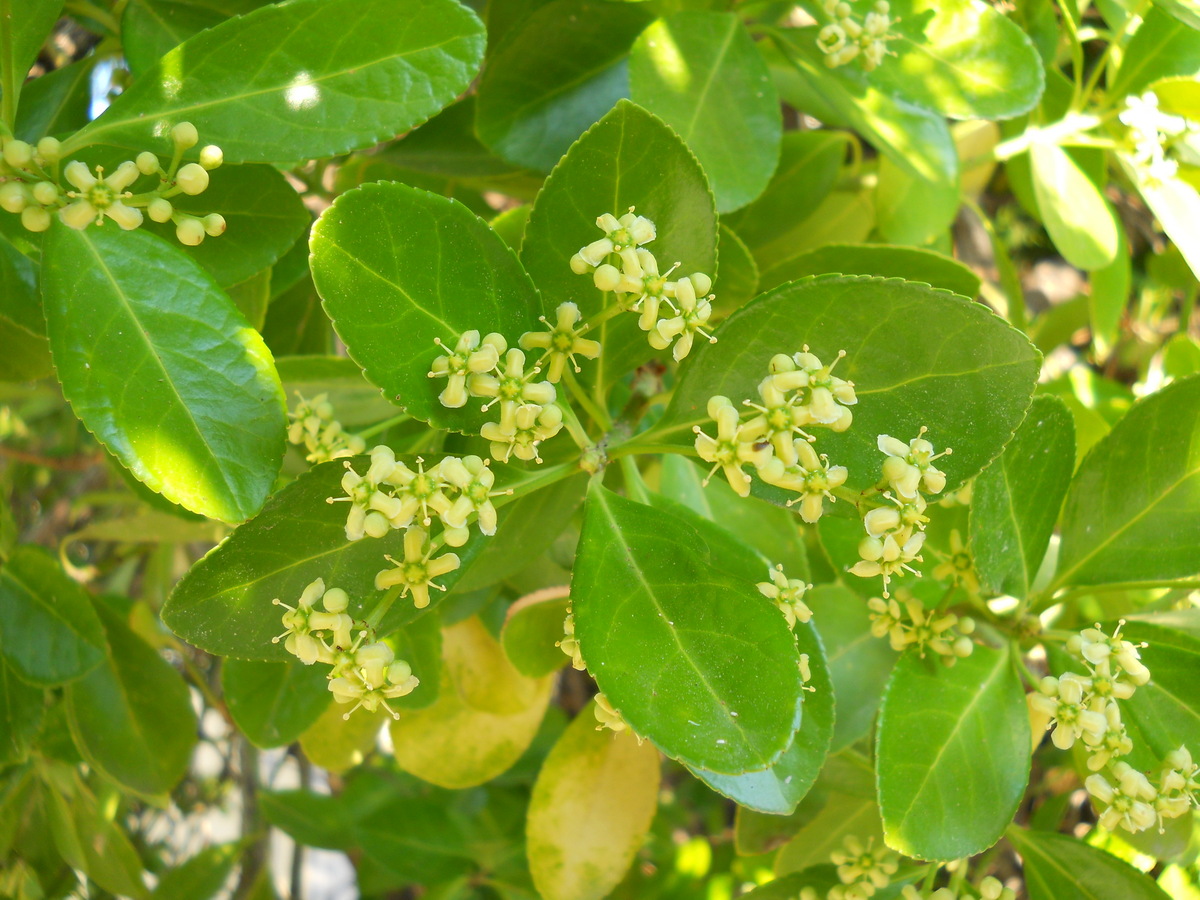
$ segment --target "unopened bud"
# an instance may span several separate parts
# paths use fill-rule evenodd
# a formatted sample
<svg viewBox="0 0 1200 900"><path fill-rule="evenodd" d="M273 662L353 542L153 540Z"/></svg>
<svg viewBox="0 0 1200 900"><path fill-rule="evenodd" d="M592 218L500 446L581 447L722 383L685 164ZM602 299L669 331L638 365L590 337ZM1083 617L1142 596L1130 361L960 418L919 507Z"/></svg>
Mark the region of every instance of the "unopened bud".
<svg viewBox="0 0 1200 900"><path fill-rule="evenodd" d="M205 235L204 227L199 219L191 218L185 218L178 223L176 233L177 238L183 245L196 246L203 242Z"/></svg>
<svg viewBox="0 0 1200 900"><path fill-rule="evenodd" d="M173 140L178 147L185 149L192 147L197 143L199 138L197 130L193 124L189 122L182 122L175 125L172 129L171 134Z"/></svg>
<svg viewBox="0 0 1200 900"><path fill-rule="evenodd" d="M51 205L56 203L59 196L59 192L57 186L50 182L39 182L33 187L32 192L34 200L38 203L44 205Z"/></svg>
<svg viewBox="0 0 1200 900"><path fill-rule="evenodd" d="M182 191L189 195L197 195L203 192L209 185L209 174L201 165L190 163L180 168L176 176L176 182Z"/></svg>
<svg viewBox="0 0 1200 900"><path fill-rule="evenodd" d="M223 216L216 213L207 215L203 219L203 225L206 232L209 236L218 236L224 233L226 229L226 222Z"/></svg>
<svg viewBox="0 0 1200 900"><path fill-rule="evenodd" d="M19 213L27 206L29 199L28 190L25 185L17 182L8 182L0 187L0 207L11 213Z"/></svg>
<svg viewBox="0 0 1200 900"><path fill-rule="evenodd" d="M213 145L207 145L201 149L199 156L199 163L204 169L209 170L217 168L223 164L223 153L220 147Z"/></svg>
<svg viewBox="0 0 1200 900"><path fill-rule="evenodd" d="M42 232L48 229L51 223L51 218L50 213L45 209L40 207L30 206L24 209L21 214L21 221L24 228L29 231L34 232Z"/></svg>
<svg viewBox="0 0 1200 900"><path fill-rule="evenodd" d="M5 143L3 151L4 160L10 165L19 168L25 167L32 161L33 149L31 145L24 141L14 139Z"/></svg>
<svg viewBox="0 0 1200 900"><path fill-rule="evenodd" d="M147 151L142 151L136 158L136 164L139 170L142 174L149 175L156 173L160 170L160 162L158 158L154 153Z"/></svg>
<svg viewBox="0 0 1200 900"><path fill-rule="evenodd" d="M61 142L52 137L44 137L37 143L37 152L44 162L51 163L57 162L61 157Z"/></svg>
<svg viewBox="0 0 1200 900"><path fill-rule="evenodd" d="M160 223L164 223L170 221L174 212L172 204L167 200L160 197L156 197L150 201L147 207L147 211L150 218L154 221Z"/></svg>

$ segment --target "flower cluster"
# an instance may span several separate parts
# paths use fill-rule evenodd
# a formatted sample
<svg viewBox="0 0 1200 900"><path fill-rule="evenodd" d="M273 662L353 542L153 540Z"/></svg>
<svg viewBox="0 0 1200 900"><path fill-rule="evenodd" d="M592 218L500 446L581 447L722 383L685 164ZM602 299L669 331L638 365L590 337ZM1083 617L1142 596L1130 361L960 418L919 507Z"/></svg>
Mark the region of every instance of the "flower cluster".
<svg viewBox="0 0 1200 900"><path fill-rule="evenodd" d="M969 636L975 631L975 621L969 617L960 617L952 613L926 610L923 604L906 590L897 590L897 596L888 599L872 598L868 601L872 634L879 638L887 636L893 649L901 651L913 645L923 658L927 650L937 654L948 666L973 653L974 644Z"/></svg>
<svg viewBox="0 0 1200 900"><path fill-rule="evenodd" d="M837 874L841 884L829 890L825 896L827 900L867 900L879 890L888 886L899 867L899 858L897 854L885 847L875 849L873 837L864 845L860 839L853 835L848 835L844 838L843 849L833 851L830 858L837 869ZM814 888L806 887L801 890L798 900L818 900L819 894Z"/></svg>
<svg viewBox="0 0 1200 900"><path fill-rule="evenodd" d="M926 892L912 885L905 885L900 896L905 900L974 900L975 895L963 887L962 892L957 892L946 887L936 889L931 892ZM998 879L992 876L988 876L982 879L978 889L978 899L983 900L1015 900L1016 896L1015 892L1010 888L1005 887Z"/></svg>
<svg viewBox="0 0 1200 900"><path fill-rule="evenodd" d="M954 583L972 595L979 595L980 585L970 552L957 529L952 529L950 536L950 553L933 570L932 575L935 579ZM943 505L944 498L938 505Z"/></svg>
<svg viewBox="0 0 1200 900"><path fill-rule="evenodd" d="M877 0L868 14L860 21L855 17L850 3L843 0L823 0L824 11L834 20L819 31L817 38L817 46L825 55L826 65L834 69L859 58L864 70L869 72L880 66L889 52L885 43L896 36L889 33L892 25L898 20L890 18L890 6L886 0Z"/></svg>
<svg viewBox="0 0 1200 900"><path fill-rule="evenodd" d="M292 607L275 598L274 604L285 607L282 621L286 631L273 642L284 640L286 649L307 665L319 662L332 666L328 676L328 686L338 704L355 704L343 717L348 718L359 706L373 713L381 706L397 719L398 715L386 702L410 693L419 683L407 662L395 659L393 650L385 643L371 640L371 629L363 623L357 622L347 613L349 598L345 591L337 588L326 589L323 580L319 578L306 586L296 606ZM317 608L318 599L323 608Z"/></svg>
<svg viewBox="0 0 1200 900"><path fill-rule="evenodd" d="M697 333L715 343L715 339L705 329L712 314L711 277L699 272L672 281L668 280L679 263L664 273L653 254L642 246L656 239L656 226L649 218L636 215L633 207L624 215L603 214L595 221L605 236L582 248L571 260L571 268L577 275L591 272L596 287L602 291L616 293L623 308L639 312L639 325L647 334L649 344L657 350L665 350L674 343L672 354L677 362L689 354Z"/></svg>
<svg viewBox="0 0 1200 900"><path fill-rule="evenodd" d="M1132 160L1149 183L1158 184L1177 175L1179 166L1175 151L1176 146L1200 131L1200 125L1183 117L1163 112L1159 106L1159 98L1151 91L1139 96L1126 97L1126 106L1119 116L1120 121L1129 128L1129 138L1133 146Z"/></svg>
<svg viewBox="0 0 1200 900"><path fill-rule="evenodd" d="M290 443L303 447L307 451L306 460L312 463L319 463L334 459L356 456L364 452L366 444L361 437L345 432L341 423L333 418L333 408L326 393L320 394L310 400L297 392L298 402L289 414L288 439Z"/></svg>
<svg viewBox="0 0 1200 900"><path fill-rule="evenodd" d="M509 349L505 338L497 333L489 333L481 339L479 331L471 330L461 334L453 351L437 340L445 355L435 358L428 377L446 377L449 383L439 396L439 401L448 408L462 408L471 397L487 399L483 411L499 403L499 422L485 423L480 434L489 442L492 458L504 461L515 455L518 459L541 461L537 445L558 433L562 426L564 412L556 404L557 392L552 382L535 380L541 371L536 365L527 369L525 352L518 348ZM584 353L585 349L573 348L570 353ZM559 322L565 321L560 306Z"/></svg>
<svg viewBox="0 0 1200 900"><path fill-rule="evenodd" d="M582 657L578 640L575 636L575 628L573 614L569 609L563 624L564 637L554 644L565 654L571 658L571 663L573 668L580 671L586 670L586 665Z"/></svg>
<svg viewBox="0 0 1200 900"><path fill-rule="evenodd" d="M595 695L594 715L599 724L596 730L608 729L617 732L629 730L629 726L611 704L606 696L602 692Z"/></svg>
<svg viewBox="0 0 1200 900"><path fill-rule="evenodd" d="M1122 721L1119 700L1125 700L1150 679L1150 673L1140 658L1139 646L1121 637L1122 620L1111 635L1105 634L1099 625L1084 630L1067 641L1067 650L1083 660L1087 674L1069 672L1058 677L1046 676L1035 691L1026 696L1035 735L1052 727L1051 740L1058 749L1070 749L1080 739L1088 755L1087 766L1093 773L1084 782L1089 794L1105 806L1098 819L1102 827L1112 830L1119 826L1134 833L1157 824L1161 832L1164 820L1181 816L1200 806L1200 767L1193 763L1189 750L1182 746L1168 755L1159 771L1157 788L1148 776L1118 758L1132 753L1133 744Z"/></svg>
<svg viewBox="0 0 1200 900"><path fill-rule="evenodd" d="M770 361L768 374L758 385L759 402L744 400L748 412L740 412L727 397L716 395L709 399L706 412L717 424L716 438L708 435L697 425L695 447L701 459L722 470L738 495L748 496L752 477L741 468L749 463L763 482L801 495L789 504L800 503L801 518L812 524L822 516L824 498L834 499L832 491L844 483L848 474L844 466L831 466L827 457L818 455L812 444L815 438L803 429L822 426L840 432L850 427L853 417L849 407L857 402L853 384L831 374L842 353L827 367L806 346L795 355L778 354Z"/></svg>
<svg viewBox="0 0 1200 900"><path fill-rule="evenodd" d="M222 215L193 216L175 209L169 199L179 194L198 195L209 187L209 171L221 165L224 156L219 148L210 144L199 151L199 162L180 165L184 151L199 143L196 127L183 121L170 130L175 152L165 169L157 155L146 150L106 175L102 166L93 170L77 159L62 165L62 145L53 137L45 137L35 145L13 138L4 138L0 150L0 208L21 216L22 225L31 232L47 231L54 211L64 224L79 230L111 218L123 230L133 230L144 223L144 212L157 223L174 222L179 242L195 247L207 237L223 234L227 225ZM128 189L144 176L157 176L159 182L151 189L136 194ZM59 178L60 174L73 190L65 188Z"/></svg>
<svg viewBox="0 0 1200 900"><path fill-rule="evenodd" d="M813 586L797 579L790 579L785 575L782 565L777 565L770 572L771 581L757 583L757 588L763 595L772 600L783 613L790 628L795 628L795 622L808 623L812 616L812 611L802 600L806 591Z"/></svg>
<svg viewBox="0 0 1200 900"><path fill-rule="evenodd" d="M869 510L863 520L866 533L858 548L861 560L848 570L859 577L883 576L883 598L890 597L888 588L891 577L908 572L919 574L910 564L924 560L920 555L925 539L927 501L921 493L937 494L945 488L946 475L932 465L938 458L952 453L949 448L935 455L933 445L922 437L928 429L921 427L918 437L906 443L887 435L878 435L877 445L886 458L882 467L882 496L889 504Z"/></svg>

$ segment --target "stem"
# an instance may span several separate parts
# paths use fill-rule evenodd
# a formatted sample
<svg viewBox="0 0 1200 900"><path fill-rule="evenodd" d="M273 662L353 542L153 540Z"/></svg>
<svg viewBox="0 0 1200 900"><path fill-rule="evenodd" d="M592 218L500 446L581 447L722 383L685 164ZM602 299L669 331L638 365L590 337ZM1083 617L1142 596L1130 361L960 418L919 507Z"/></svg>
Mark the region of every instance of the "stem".
<svg viewBox="0 0 1200 900"><path fill-rule="evenodd" d="M1145 582L1130 582L1078 587L1056 597L1053 593L1061 586L1057 582L1030 598L1030 605L1032 613L1039 613L1056 604L1063 603L1082 595L1111 593L1129 590L1149 590L1165 588L1172 589L1191 589L1200 588L1200 580L1192 579L1181 579Z"/></svg>
<svg viewBox="0 0 1200 900"><path fill-rule="evenodd" d="M243 855L238 883L234 894L235 900L245 900L250 897L266 862L270 832L263 828L258 802L258 752L245 737L240 735L234 739L238 742L239 766L239 784L242 802L241 829L243 840L251 840Z"/></svg>
<svg viewBox="0 0 1200 900"><path fill-rule="evenodd" d="M625 455L618 460L625 479L626 488L630 498L642 503L649 503L649 493L641 474L635 457L631 455Z"/></svg>
<svg viewBox="0 0 1200 900"><path fill-rule="evenodd" d="M618 459L631 455L661 453L671 453L688 456L699 456L692 445L688 445L648 442L640 442L635 439L611 448L607 452L607 458L611 460Z"/></svg>
<svg viewBox="0 0 1200 900"><path fill-rule="evenodd" d="M15 72L14 68L15 64L13 42L13 23L12 0L0 0L0 57L0 89L3 93L0 99L0 119L3 123L6 133L11 134L14 127L18 101L24 74Z"/></svg>
<svg viewBox="0 0 1200 900"><path fill-rule="evenodd" d="M563 412L563 424L571 437L581 450L586 450L592 446L592 442L580 422L574 410L569 403L560 398L555 403Z"/></svg>
<svg viewBox="0 0 1200 900"><path fill-rule="evenodd" d="M296 840L293 844L290 872L289 895L290 900L303 900L304 845ZM306 790L311 786L311 764L304 753L293 744L293 756L297 763L299 774L299 785L301 789Z"/></svg>
<svg viewBox="0 0 1200 900"><path fill-rule="evenodd" d="M385 420L357 433L360 438L366 439L384 431L393 426L408 421L411 417L407 414L400 414L396 416Z"/></svg>
<svg viewBox="0 0 1200 900"><path fill-rule="evenodd" d="M603 409L589 397L579 384L573 373L568 368L564 373L564 381L573 398L578 401L587 413L592 421L602 429L606 431L611 428L612 422L611 418Z"/></svg>
<svg viewBox="0 0 1200 900"><path fill-rule="evenodd" d="M1079 24L1075 19L1076 12L1073 6L1074 0L1057 0L1064 26L1070 43L1070 51L1072 64L1073 86L1073 97L1070 109L1079 109L1081 104L1084 63L1083 49L1078 30Z"/></svg>
<svg viewBox="0 0 1200 900"><path fill-rule="evenodd" d="M1104 73L1111 58L1114 48L1120 45L1135 20L1140 20L1150 4L1150 0L1140 0L1133 9L1129 10L1125 20L1112 36L1094 67L1082 89L1079 108L1084 108L1090 100L1098 85L1101 77Z"/></svg>

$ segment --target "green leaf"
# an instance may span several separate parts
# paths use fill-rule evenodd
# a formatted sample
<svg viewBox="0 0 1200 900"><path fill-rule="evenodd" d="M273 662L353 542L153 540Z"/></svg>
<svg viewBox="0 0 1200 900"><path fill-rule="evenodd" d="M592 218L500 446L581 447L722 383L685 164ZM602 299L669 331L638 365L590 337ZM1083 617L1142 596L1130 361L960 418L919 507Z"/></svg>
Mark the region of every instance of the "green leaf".
<svg viewBox="0 0 1200 900"><path fill-rule="evenodd" d="M1194 550L1200 543L1200 375L1177 381L1138 402L1094 448L1080 465L1067 496L1062 529L1063 538L1054 585L1174 580L1192 577L1200 573L1200 563Z"/></svg>
<svg viewBox="0 0 1200 900"><path fill-rule="evenodd" d="M1054 396L1042 395L1035 397L1025 419L1000 457L979 475L974 484L970 513L970 546L980 582L989 592L1026 598L1045 553L1071 479L1075 460L1074 423L1068 408Z"/></svg>
<svg viewBox="0 0 1200 900"><path fill-rule="evenodd" d="M315 224L311 238L313 278L331 318L351 357L362 367L368 379L408 413L439 428L476 432L489 417L473 402L463 409L447 409L437 399L446 382L427 377L433 360L444 352L434 343L435 337L453 349L462 331L500 332L513 347L523 332L536 329L541 300L511 249L481 220L456 201L396 183L369 184L340 196Z"/></svg>
<svg viewBox="0 0 1200 900"><path fill-rule="evenodd" d="M455 816L446 793L431 797L398 797L381 806L355 823L352 833L363 850L366 858L380 866L401 883L434 884L470 871L473 867L464 823Z"/></svg>
<svg viewBox="0 0 1200 900"><path fill-rule="evenodd" d="M238 284L273 264L285 254L309 226L310 217L298 194L279 171L269 166L230 166L221 167L211 172L209 189L194 197L181 194L170 201L177 210L194 215L218 213L224 216L228 227L225 233L193 247L180 245L175 237L175 226L170 223L157 224L147 219L144 227L168 241L206 269L223 288Z"/></svg>
<svg viewBox="0 0 1200 900"><path fill-rule="evenodd" d="M780 849L775 866L777 874L782 875L803 870L829 861L831 852L843 849L844 838L854 836L865 844L872 839L882 844L883 829L879 810L871 793L861 794L835 791L831 793L827 802L820 812Z"/></svg>
<svg viewBox="0 0 1200 900"><path fill-rule="evenodd" d="M1120 337L1121 320L1130 297L1132 277L1130 251L1124 231L1119 231L1117 252L1112 263L1090 274L1089 311L1093 345L1100 360L1108 358Z"/></svg>
<svg viewBox="0 0 1200 900"><path fill-rule="evenodd" d="M1200 30L1200 4L1195 0L1157 0L1157 5L1182 22L1196 30Z"/></svg>
<svg viewBox="0 0 1200 900"><path fill-rule="evenodd" d="M93 609L86 591L67 575L48 552L32 546L23 546L16 549L0 570L0 654L14 674L24 681L39 687L54 687L77 679L96 668L104 660L106 649L105 632Z"/></svg>
<svg viewBox="0 0 1200 900"><path fill-rule="evenodd" d="M628 62L631 98L672 127L695 153L710 180L719 213L743 207L763 192L779 161L782 130L779 101L766 64L738 16L731 12L679 11L648 26L635 43Z"/></svg>
<svg viewBox="0 0 1200 900"><path fill-rule="evenodd" d="M777 242L759 251L757 258L761 265L760 290L769 290L795 278L790 270L792 259L830 244L859 244L867 239L875 226L873 196L870 192L859 190L835 190L828 195L804 223L798 234L787 242ZM779 256L767 256L778 251Z"/></svg>
<svg viewBox="0 0 1200 900"><path fill-rule="evenodd" d="M1195 186L1177 177L1167 178L1155 184L1133 172L1133 178L1142 196L1166 233L1177 246L1194 275L1200 279L1200 238L1193 224L1200 216L1200 195ZM1127 173L1133 169L1126 160L1125 166Z"/></svg>
<svg viewBox="0 0 1200 900"><path fill-rule="evenodd" d="M6 70L11 70L13 77L12 82L18 90L35 61L42 46L51 34L63 8L63 0L42 0L32 3L27 3L20 0L9 0L4 5L5 26L0 37L0 42L4 45L2 51Z"/></svg>
<svg viewBox="0 0 1200 900"><path fill-rule="evenodd" d="M382 397L379 390L365 379L360 368L351 360L344 357L314 356L288 356L277 359L277 370L286 393L292 401L298 393L310 399L324 392L334 408L335 418L351 431L366 424L373 424L392 417L397 410Z"/></svg>
<svg viewBox="0 0 1200 900"><path fill-rule="evenodd" d="M335 797L306 790L289 790L285 791L259 791L258 798L261 810L268 822L283 831L299 843L307 846L340 850L350 849L352 839L350 833L354 820L344 794Z"/></svg>
<svg viewBox="0 0 1200 900"><path fill-rule="evenodd" d="M790 254L792 243L801 236L806 222L834 187L851 139L847 133L823 130L787 131L783 136L778 167L762 195L747 207L722 217L721 223L733 228L760 261L774 259Z"/></svg>
<svg viewBox="0 0 1200 900"><path fill-rule="evenodd" d="M1160 759L1182 746L1200 746L1200 699L1195 676L1200 658L1200 620L1192 609L1168 613L1142 614L1129 620L1122 630L1126 639L1147 644L1140 651L1143 661L1152 673L1152 681L1140 687L1124 705L1150 748Z"/></svg>
<svg viewBox="0 0 1200 900"><path fill-rule="evenodd" d="M108 638L109 655L102 665L87 676L67 686L65 696L71 732L80 751L90 763L128 789L147 795L167 794L185 774L196 740L197 722L187 686L175 669L103 604L96 606Z"/></svg>
<svg viewBox="0 0 1200 900"><path fill-rule="evenodd" d="M700 769L692 769L693 773L715 790L744 807L777 815L791 815L812 787L826 760L834 728L834 692L824 648L813 624L797 624L794 630L799 651L808 655L812 677L807 685L815 691L805 693L803 700L803 723L783 755L769 769L738 775L720 775Z"/></svg>
<svg viewBox="0 0 1200 900"><path fill-rule="evenodd" d="M203 142L221 146L226 162L283 162L331 156L367 147L415 127L462 93L477 72L484 45L483 26L471 11L452 0L300 0L281 6L267 6L197 34L167 54L123 92L103 114L64 144L64 155L97 143L139 150L158 148L169 157L169 128L182 120L195 123Z"/></svg>
<svg viewBox="0 0 1200 900"><path fill-rule="evenodd" d="M31 743L41 728L45 710L44 690L27 684L18 678L11 668L0 659L0 768L22 762L27 758Z"/></svg>
<svg viewBox="0 0 1200 900"><path fill-rule="evenodd" d="M436 703L421 710L401 710L390 728L396 762L401 769L441 787L460 789L486 783L510 768L527 749L536 734L548 705L554 679L550 676L532 680L518 672L504 656L502 649L478 619L471 619L443 630L441 688Z"/></svg>
<svg viewBox="0 0 1200 900"><path fill-rule="evenodd" d="M300 738L300 744L305 754L312 763L334 773L341 773L361 764L374 749L387 714L381 708L373 713L360 709L345 719L345 707L334 702L326 707L320 718Z"/></svg>
<svg viewBox="0 0 1200 900"><path fill-rule="evenodd" d="M657 751L628 732L616 733L596 729L592 703L583 708L550 751L534 785L526 824L526 852L535 886L544 900L598 900L609 895L622 879L645 840L658 804L660 765Z"/></svg>
<svg viewBox="0 0 1200 900"><path fill-rule="evenodd" d="M1014 827L1008 831L1009 840L1020 854L1024 865L1025 883L1031 900L1063 900L1068 897L1083 900L1167 900L1167 896L1153 880L1124 861L1069 836L1043 831L1027 830Z"/></svg>
<svg viewBox="0 0 1200 900"><path fill-rule="evenodd" d="M59 135L79 129L88 122L91 99L91 78L99 56L91 55L83 59L54 70L26 84L22 90L22 99L14 128L14 136L35 144L41 137Z"/></svg>
<svg viewBox="0 0 1200 900"><path fill-rule="evenodd" d="M551 588L544 592L538 592L522 598L509 607L500 636L501 643L507 658L520 673L528 677L537 678L553 673L564 667L571 660L556 644L564 635L563 624L569 608L569 601L561 592Z"/></svg>
<svg viewBox="0 0 1200 900"><path fill-rule="evenodd" d="M239 843L227 843L204 848L181 864L163 873L151 896L156 900L210 900L221 891L242 854L243 846Z"/></svg>
<svg viewBox="0 0 1200 900"><path fill-rule="evenodd" d="M389 642L395 649L396 657L409 663L413 673L420 680L420 689L389 702L394 709L420 709L432 705L440 694L442 643L441 624L437 615L423 615L389 636Z"/></svg>
<svg viewBox="0 0 1200 900"><path fill-rule="evenodd" d="M68 401L90 431L144 484L189 510L231 522L244 520L262 507L280 465L284 436L282 392L267 348L211 277L169 244L144 232L121 233L115 228L92 228L78 232L56 222L47 236L43 272L43 291L52 355Z"/></svg>
<svg viewBox="0 0 1200 900"><path fill-rule="evenodd" d="M754 586L768 571L759 556L733 542L723 546L709 541L713 526L678 506L671 512L636 504L595 485L590 490L572 583L572 604L582 653L601 690L634 731L650 739L672 758L721 774L738 774L770 767L788 746L799 724L801 691L794 639L779 611Z"/></svg>
<svg viewBox="0 0 1200 900"><path fill-rule="evenodd" d="M876 215L876 226L880 235L890 243L897 244L925 245L945 237L957 216L961 197L958 183L943 180L934 182L916 176L887 157L880 157L878 172L878 183L874 194Z"/></svg>
<svg viewBox="0 0 1200 900"><path fill-rule="evenodd" d="M65 778L67 794L60 793L61 786L46 780L47 816L54 841L64 859L73 868L80 870L99 886L120 896L140 899L149 896L142 878L142 864L128 837L101 809L96 798L75 771Z"/></svg>
<svg viewBox="0 0 1200 900"><path fill-rule="evenodd" d="M374 575L387 565L384 555L403 556L403 531L393 531L383 538L348 542L345 536L345 504L327 504L328 497L344 496L340 483L345 471L342 459L316 466L273 496L259 516L235 530L225 541L194 565L176 586L163 609L163 622L187 642L216 655L279 661L290 658L282 645L271 641L282 632L281 608L271 604L276 597L289 604L316 578L323 578L327 588L340 587L351 596L350 613L360 619L383 597L374 587ZM456 552L467 565L480 543L478 536ZM461 573L461 568L438 579L449 588ZM352 460L359 472L366 472L366 458ZM406 599L396 606L412 608Z"/></svg>
<svg viewBox="0 0 1200 900"><path fill-rule="evenodd" d="M271 268L267 267L243 282L228 287L228 296L253 329L261 332L270 300Z"/></svg>
<svg viewBox="0 0 1200 900"><path fill-rule="evenodd" d="M1158 80L1168 77L1193 77L1200 73L1200 32L1186 25L1158 8L1152 8L1147 13L1125 49L1121 63L1108 89L1108 96L1118 98L1139 93Z"/></svg>
<svg viewBox="0 0 1200 900"><path fill-rule="evenodd" d="M835 753L866 736L871 730L884 688L898 656L886 640L872 636L869 610L863 600L848 588L838 585L820 585L808 592L804 599L814 614L813 620L826 646L827 662L835 696L837 713L831 749Z"/></svg>
<svg viewBox="0 0 1200 900"><path fill-rule="evenodd" d="M917 104L958 119L1008 119L1029 111L1036 105L1044 88L1043 67L1033 44L1019 26L993 7L968 0L902 0L892 5L891 14L898 20L890 32L898 37L887 45L890 53L896 53L871 73L869 81L888 93L896 93Z"/></svg>
<svg viewBox="0 0 1200 900"><path fill-rule="evenodd" d="M130 0L121 18L121 44L130 70L138 79L151 68L158 59L189 38L234 16L248 12L265 4L269 0Z"/></svg>
<svg viewBox="0 0 1200 900"><path fill-rule="evenodd" d="M490 57L478 89L476 127L479 138L504 160L541 171L549 171L577 138L629 92L627 55L632 42L653 17L637 4L595 2L591 0L558 0L532 12L512 29Z"/></svg>
<svg viewBox="0 0 1200 900"><path fill-rule="evenodd" d="M297 659L282 663L228 659L222 664L221 675L222 690L230 713L239 729L252 743L261 748L285 746L294 741L319 718L332 699L327 686L328 668L323 665L307 666Z"/></svg>
<svg viewBox="0 0 1200 900"><path fill-rule="evenodd" d="M1119 243L1119 227L1113 213L1101 191L1066 152L1055 144L1038 142L1031 147L1030 154L1034 190L1040 215L1055 246L1070 263L1086 270L1102 269L1112 263L1116 256Z"/></svg>
<svg viewBox="0 0 1200 900"><path fill-rule="evenodd" d="M978 473L1002 448L1023 417L1035 384L1041 357L1025 338L981 305L921 284L864 277L827 277L794 282L766 293L727 319L715 332L719 343L702 345L686 359L673 400L652 435L663 441L692 444L692 426L710 426L705 407L710 396L721 394L738 402L753 396L773 354L798 351L805 344L828 363L843 349L848 354L835 371L853 382L859 399L852 428L841 434L821 432L820 449L849 470L848 487L859 491L876 483L882 460L876 436L886 434L908 440L926 425L936 448L953 447L954 453L940 461L951 488Z"/></svg>
<svg viewBox="0 0 1200 900"><path fill-rule="evenodd" d="M724 317L751 300L758 293L759 275L757 264L749 249L736 233L722 223L719 228L718 254L721 260L720 279L716 285L719 295L713 303L714 317Z"/></svg>
<svg viewBox="0 0 1200 900"><path fill-rule="evenodd" d="M52 373L52 368L38 283L38 265L21 253L6 240L0 238L0 338L6 350L0 358L0 381L26 381L44 377Z"/></svg>
<svg viewBox="0 0 1200 900"><path fill-rule="evenodd" d="M704 272L716 276L717 219L704 172L682 141L661 121L634 104L622 101L573 145L553 171L536 200L525 233L520 260L545 297L557 302L576 302L585 320L600 312L606 300L588 275L575 275L570 268L570 258L584 246L603 236L595 222L604 213L621 214L631 206L657 224L657 239L646 247L668 266L679 260L682 272ZM602 323L590 336L603 343L604 355L583 371L606 385L655 354L631 316Z"/></svg>
<svg viewBox="0 0 1200 900"><path fill-rule="evenodd" d="M772 287L809 276L836 273L850 275L868 275L902 279L927 284L973 299L978 293L981 282L979 277L962 263L934 251L910 247L892 246L881 244L826 244L826 245L800 254L769 270L763 281L764 287Z"/></svg>
<svg viewBox="0 0 1200 900"><path fill-rule="evenodd" d="M911 651L900 659L883 697L877 741L878 789L887 845L906 855L922 859L946 860L973 855L996 843L1013 817L1029 779L1031 743L1024 691L1007 651L977 645L973 653L949 669L935 659L923 659Z"/></svg>

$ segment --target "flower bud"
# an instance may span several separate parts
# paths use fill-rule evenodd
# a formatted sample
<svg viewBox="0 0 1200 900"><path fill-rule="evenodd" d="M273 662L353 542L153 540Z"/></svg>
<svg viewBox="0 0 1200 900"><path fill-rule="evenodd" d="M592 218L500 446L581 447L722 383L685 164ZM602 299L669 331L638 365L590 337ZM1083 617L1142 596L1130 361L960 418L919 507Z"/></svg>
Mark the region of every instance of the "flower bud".
<svg viewBox="0 0 1200 900"><path fill-rule="evenodd" d="M44 137L37 143L37 152L44 162L51 163L57 162L61 156L61 142L52 137Z"/></svg>
<svg viewBox="0 0 1200 900"><path fill-rule="evenodd" d="M34 232L42 232L48 229L51 223L51 217L49 211L40 207L30 206L24 209L21 214L21 221L24 228L29 231Z"/></svg>
<svg viewBox="0 0 1200 900"><path fill-rule="evenodd" d="M216 237L223 234L226 229L226 220L220 214L214 213L204 217L202 221L207 235Z"/></svg>
<svg viewBox="0 0 1200 900"><path fill-rule="evenodd" d="M29 192L25 185L18 182L8 182L0 187L0 207L11 213L19 213L25 208L29 201Z"/></svg>
<svg viewBox="0 0 1200 900"><path fill-rule="evenodd" d="M168 200L158 197L151 200L147 207L147 211L150 218L154 221L160 223L164 223L170 221L174 212L172 204Z"/></svg>
<svg viewBox="0 0 1200 900"><path fill-rule="evenodd" d="M198 134L197 130L193 124L189 122L182 122L175 125L172 129L171 134L174 142L178 148L186 149L195 145L198 141Z"/></svg>
<svg viewBox="0 0 1200 900"><path fill-rule="evenodd" d="M207 145L201 149L199 156L199 163L204 169L209 170L217 168L223 164L223 152L220 147L213 145Z"/></svg>
<svg viewBox="0 0 1200 900"><path fill-rule="evenodd" d="M205 239L205 230L200 220L193 218L185 218L178 223L176 233L177 238L182 244L190 246L197 246Z"/></svg>
<svg viewBox="0 0 1200 900"><path fill-rule="evenodd" d="M200 165L193 163L189 163L180 168L176 176L176 183L185 194L192 195L197 195L203 192L209 185L209 176L207 171Z"/></svg>
<svg viewBox="0 0 1200 900"><path fill-rule="evenodd" d="M14 139L6 142L3 151L4 160L10 165L17 168L22 168L30 164L33 154L33 149L31 145L24 141Z"/></svg>
<svg viewBox="0 0 1200 900"><path fill-rule="evenodd" d="M40 182L34 186L32 191L34 200L39 203L45 205L51 205L56 203L59 196L59 192L57 186L50 182Z"/></svg>
<svg viewBox="0 0 1200 900"><path fill-rule="evenodd" d="M160 163L158 158L154 153L147 151L143 151L137 155L135 162L138 168L141 173L147 175L155 174L160 171Z"/></svg>

